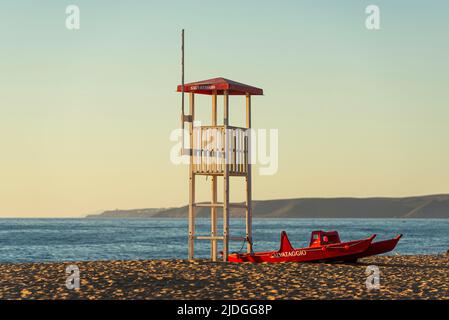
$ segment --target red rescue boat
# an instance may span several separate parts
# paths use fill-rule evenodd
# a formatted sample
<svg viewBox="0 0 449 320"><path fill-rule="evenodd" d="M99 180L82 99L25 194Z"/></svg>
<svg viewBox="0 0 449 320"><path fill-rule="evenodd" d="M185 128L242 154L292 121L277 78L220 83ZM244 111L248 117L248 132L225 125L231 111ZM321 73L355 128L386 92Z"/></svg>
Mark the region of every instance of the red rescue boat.
<svg viewBox="0 0 449 320"><path fill-rule="evenodd" d="M366 239L345 242L341 242L336 231L330 232L316 231L312 232L312 236L310 246L305 248L295 249L292 246L285 231L281 232L281 245L278 251L239 254L235 253L229 255L228 262L248 262L259 263L266 262L270 263L291 262L312 262L327 261L335 259L337 260L343 257L357 255L367 251L376 235L373 235Z"/></svg>

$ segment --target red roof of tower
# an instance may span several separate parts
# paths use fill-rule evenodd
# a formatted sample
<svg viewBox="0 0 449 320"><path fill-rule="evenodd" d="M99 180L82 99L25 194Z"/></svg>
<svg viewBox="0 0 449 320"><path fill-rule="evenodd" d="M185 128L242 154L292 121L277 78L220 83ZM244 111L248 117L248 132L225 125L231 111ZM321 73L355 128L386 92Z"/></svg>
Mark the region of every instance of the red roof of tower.
<svg viewBox="0 0 449 320"><path fill-rule="evenodd" d="M263 95L263 89L251 86L224 78L216 78L190 83L184 85L184 92L192 92L198 94L204 94L211 95L215 92L219 95L224 95L224 90L228 90L229 95L244 95L248 94L253 95ZM182 92L182 85L178 85L177 92Z"/></svg>

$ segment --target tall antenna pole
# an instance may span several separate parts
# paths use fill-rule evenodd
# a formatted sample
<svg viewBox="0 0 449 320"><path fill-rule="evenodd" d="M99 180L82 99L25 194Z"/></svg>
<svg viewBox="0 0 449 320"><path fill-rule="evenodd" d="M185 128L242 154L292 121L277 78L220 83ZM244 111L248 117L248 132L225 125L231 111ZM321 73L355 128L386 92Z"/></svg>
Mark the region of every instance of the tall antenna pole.
<svg viewBox="0 0 449 320"><path fill-rule="evenodd" d="M185 115L184 90L184 29L182 29L182 42L181 49L182 53L181 66L182 72L181 70L181 74L182 80L181 78L182 88L182 120L181 118L182 124L182 146L181 155L184 155L184 139L185 119L184 115Z"/></svg>

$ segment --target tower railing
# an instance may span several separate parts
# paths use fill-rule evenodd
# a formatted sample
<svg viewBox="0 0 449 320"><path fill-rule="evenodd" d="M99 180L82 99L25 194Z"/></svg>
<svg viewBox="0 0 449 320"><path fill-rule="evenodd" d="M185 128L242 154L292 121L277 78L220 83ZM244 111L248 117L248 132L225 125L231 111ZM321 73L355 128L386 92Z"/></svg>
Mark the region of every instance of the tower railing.
<svg viewBox="0 0 449 320"><path fill-rule="evenodd" d="M225 166L227 163L229 170L229 175L246 175L248 171L250 131L248 128L244 128L232 126L198 126L193 128L193 170L195 174L214 175L223 175L225 171Z"/></svg>

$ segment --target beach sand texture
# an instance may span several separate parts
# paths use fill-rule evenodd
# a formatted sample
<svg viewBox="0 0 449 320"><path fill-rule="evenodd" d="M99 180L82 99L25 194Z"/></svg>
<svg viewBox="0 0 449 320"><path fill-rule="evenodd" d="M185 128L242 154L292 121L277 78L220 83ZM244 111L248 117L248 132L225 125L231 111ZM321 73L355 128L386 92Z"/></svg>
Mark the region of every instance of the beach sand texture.
<svg viewBox="0 0 449 320"><path fill-rule="evenodd" d="M67 263L4 264L0 264L0 299L226 299L254 299L258 300L283 299L449 299L449 259L444 254L434 256L381 256L362 259L358 264L287 263L277 264L249 264L213 263L203 260L192 262L181 260L121 261L99 261ZM366 285L366 269L368 265L378 265L380 272L380 289L368 291ZM75 264L80 268L80 290L69 290L66 286L66 267Z"/></svg>

